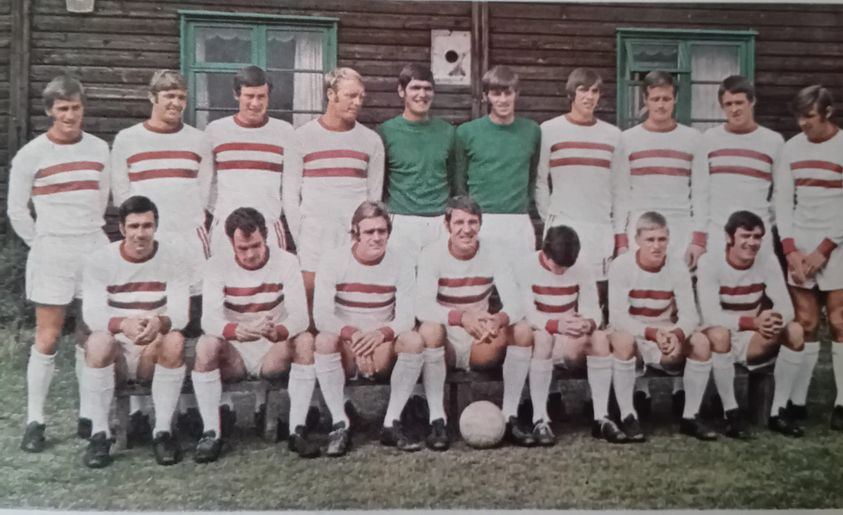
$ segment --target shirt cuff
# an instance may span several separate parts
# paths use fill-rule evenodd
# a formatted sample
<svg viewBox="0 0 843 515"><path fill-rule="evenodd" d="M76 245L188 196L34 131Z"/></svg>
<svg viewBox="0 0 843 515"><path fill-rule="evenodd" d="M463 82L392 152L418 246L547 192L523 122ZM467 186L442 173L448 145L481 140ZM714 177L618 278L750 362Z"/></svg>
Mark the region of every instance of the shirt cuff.
<svg viewBox="0 0 843 515"><path fill-rule="evenodd" d="M739 330L743 331L750 330L754 330L756 329L754 317L747 316L743 316L739 318Z"/></svg>
<svg viewBox="0 0 843 515"><path fill-rule="evenodd" d="M222 333L223 338L227 340L236 340L236 331L238 324L234 323L229 323L224 326Z"/></svg>
<svg viewBox="0 0 843 515"><path fill-rule="evenodd" d="M615 255L619 249L623 247L629 248L628 235L620 233L622 234L615 234L614 237Z"/></svg>
<svg viewBox="0 0 843 515"><path fill-rule="evenodd" d="M694 231L692 234L692 243L701 247L705 249L707 245L707 233L700 231Z"/></svg>
<svg viewBox="0 0 843 515"><path fill-rule="evenodd" d="M558 334L559 330L559 320L553 319L546 322L545 329L546 331L551 334Z"/></svg>
<svg viewBox="0 0 843 515"><path fill-rule="evenodd" d="M286 341L289 337L289 331L283 324L279 324L275 327L277 335L277 342Z"/></svg>
<svg viewBox="0 0 843 515"><path fill-rule="evenodd" d="M502 311L495 314L495 316L498 320L501 327L506 327L510 325L510 318L508 314Z"/></svg>
<svg viewBox="0 0 843 515"><path fill-rule="evenodd" d="M652 341L656 341L656 336L658 332L657 328L653 327L646 327L644 332L644 336L646 340Z"/></svg>
<svg viewBox="0 0 843 515"><path fill-rule="evenodd" d="M463 312L460 310L451 310L448 314L448 326L462 326L462 318Z"/></svg>
<svg viewBox="0 0 843 515"><path fill-rule="evenodd" d="M825 237L819 245L816 250L829 259L831 253L837 248L837 244L831 240Z"/></svg>
<svg viewBox="0 0 843 515"><path fill-rule="evenodd" d="M782 246L782 250L785 255L787 255L797 250L794 239L792 238L785 238L781 240Z"/></svg>
<svg viewBox="0 0 843 515"><path fill-rule="evenodd" d="M112 317L108 323L108 331L113 334L117 334L121 332L120 326L125 317Z"/></svg>
<svg viewBox="0 0 843 515"><path fill-rule="evenodd" d="M384 336L384 341L390 342L395 340L395 334L391 327L385 326L378 329Z"/></svg>
<svg viewBox="0 0 843 515"><path fill-rule="evenodd" d="M347 325L342 328L340 332L340 338L344 340L350 341L354 333L356 333L358 329L356 327Z"/></svg>

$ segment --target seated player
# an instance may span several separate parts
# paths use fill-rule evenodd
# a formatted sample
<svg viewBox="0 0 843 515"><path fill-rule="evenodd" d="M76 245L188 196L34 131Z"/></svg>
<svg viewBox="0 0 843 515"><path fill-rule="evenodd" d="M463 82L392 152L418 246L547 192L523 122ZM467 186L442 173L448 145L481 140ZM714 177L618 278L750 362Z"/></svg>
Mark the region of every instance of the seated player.
<svg viewBox="0 0 843 515"><path fill-rule="evenodd" d="M626 443L627 437L608 416L608 405L613 363L607 334L597 329L602 316L598 300L597 288L589 264L577 262L581 243L575 230L563 224L547 229L542 248L520 267L518 276L527 320L533 331L534 351L529 374L531 398L534 409L533 419L534 423L533 434L539 444L553 445L555 438L549 427L546 404L554 363L573 369L586 367L594 410L593 436L614 443Z"/></svg>
<svg viewBox="0 0 843 515"><path fill-rule="evenodd" d="M109 412L115 388L115 372L122 378L152 382L152 398L155 414L153 449L156 460L160 465L171 465L181 461L182 452L171 425L185 375L183 354L184 338L180 331L188 320L189 292L189 273L183 269L180 253L168 245L155 240L158 218L157 206L145 196L132 196L119 207L119 229L124 238L97 251L88 258L83 275L83 319L92 332L85 344L85 366L83 370L81 388L89 403L92 426L92 432L83 462L94 469L111 464L110 447Z"/></svg>
<svg viewBox="0 0 843 515"><path fill-rule="evenodd" d="M195 363L191 377L205 432L197 444L195 459L199 463L217 461L222 449L222 434L220 424L220 406L222 382L236 382L248 377L272 379L289 371L288 389L290 400L289 447L303 458L315 457L319 454L318 446L307 439L305 433L305 420L315 384L313 361L313 337L306 330L308 325L307 306L298 262L294 256L283 250L268 246L266 221L262 214L254 208L245 207L234 210L225 221L225 232L233 248L233 253L223 252L213 255L207 266L203 284L202 327L205 333L197 343Z"/></svg>
<svg viewBox="0 0 843 515"><path fill-rule="evenodd" d="M522 317L518 288L506 259L494 245L478 240L482 217L479 205L468 196L450 198L446 205L445 222L448 238L433 243L422 251L418 265L417 294L417 317L420 321L419 333L424 341L423 383L429 407L431 428L426 444L434 450L445 450L450 447L443 401L446 365L466 370L495 368L503 362L503 379L504 387L502 411L507 420L507 438L517 444L527 446L536 444L532 432L520 427L517 422L517 406L529 370L532 353L532 331L528 324L516 324ZM496 314L489 313L489 299L493 288L497 288L503 308Z"/></svg>
<svg viewBox="0 0 843 515"><path fill-rule="evenodd" d="M802 430L791 421L785 409L803 360L804 341L802 328L794 319L793 305L777 260L760 258L759 254L765 233L764 221L757 215L749 211L737 211L730 216L725 225L726 250L722 254L707 253L700 260L697 287L705 332L712 345L712 365L715 384L722 401L727 423L726 436L738 438L749 437L739 411L734 392L734 363L738 362L751 370L769 363L774 358L776 362L774 371L775 387L769 424L771 430L790 436L802 436ZM764 296L772 302L772 308L761 309Z"/></svg>
<svg viewBox="0 0 843 515"><path fill-rule="evenodd" d="M403 409L421 373L423 343L414 328L413 306L415 291L414 263L404 259L403 254L387 248L391 225L387 211L381 203L365 201L354 212L351 222L352 243L324 256L320 262L315 281L314 302L314 322L319 333L316 338L316 372L324 399L331 413L333 424L326 455L341 456L348 451L350 422L343 405L343 391L346 374L350 376L359 373L365 377L390 376L391 392L381 436L381 443L407 451L420 451L421 445L405 432L399 420Z"/></svg>
<svg viewBox="0 0 843 515"><path fill-rule="evenodd" d="M611 336L611 345L619 359L614 362L613 384L621 414L623 430L630 439L641 439L637 413L633 406L633 390L635 379L635 356L640 357L646 367L652 367L677 376L684 367L683 382L686 395L680 427L681 432L703 440L715 440L717 435L703 423L698 414L711 370L711 344L703 333L696 331L699 319L695 304L690 273L686 265L667 254L669 235L666 219L660 214L650 211L643 214L637 219L635 241L639 249L620 255L611 265L609 277L610 322L614 330Z"/></svg>

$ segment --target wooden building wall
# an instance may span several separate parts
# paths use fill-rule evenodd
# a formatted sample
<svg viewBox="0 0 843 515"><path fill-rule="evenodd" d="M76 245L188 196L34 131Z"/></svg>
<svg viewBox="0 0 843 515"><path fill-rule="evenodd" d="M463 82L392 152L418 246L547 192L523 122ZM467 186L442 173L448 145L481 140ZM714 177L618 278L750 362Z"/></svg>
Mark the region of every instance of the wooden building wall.
<svg viewBox="0 0 843 515"><path fill-rule="evenodd" d="M11 0L0 0L0 205L5 205L6 180L8 176L9 146L10 79L10 67L11 61L10 57L11 27Z"/></svg>

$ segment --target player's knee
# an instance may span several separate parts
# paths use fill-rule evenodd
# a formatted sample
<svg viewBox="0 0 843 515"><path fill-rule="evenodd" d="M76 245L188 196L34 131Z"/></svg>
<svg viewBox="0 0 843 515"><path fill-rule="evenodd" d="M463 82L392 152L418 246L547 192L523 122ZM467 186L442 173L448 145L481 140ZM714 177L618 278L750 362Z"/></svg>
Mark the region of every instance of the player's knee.
<svg viewBox="0 0 843 515"><path fill-rule="evenodd" d="M812 340L816 338L816 334L819 327L819 318L818 314L801 312L796 314L796 321L802 326L804 335L808 339Z"/></svg>
<svg viewBox="0 0 843 515"><path fill-rule="evenodd" d="M315 340L314 336L310 333L306 331L301 333L292 339L292 346L293 354L292 359L294 363L305 365L312 365L314 362Z"/></svg>
<svg viewBox="0 0 843 515"><path fill-rule="evenodd" d="M408 331L399 335L396 341L395 349L397 353L407 353L418 354L423 352L424 348L424 342L421 336L416 331Z"/></svg>
<svg viewBox="0 0 843 515"><path fill-rule="evenodd" d="M785 346L793 350L798 352L803 350L805 341L803 326L795 322L789 322L784 328L777 343Z"/></svg>
<svg viewBox="0 0 843 515"><path fill-rule="evenodd" d="M90 335L85 344L85 352L86 362L89 367L98 368L104 367L114 362L115 358L115 340L108 332L96 331Z"/></svg>
<svg viewBox="0 0 843 515"><path fill-rule="evenodd" d="M833 341L839 342L843 340L843 309L830 310L828 314L828 321L829 327Z"/></svg>
<svg viewBox="0 0 843 515"><path fill-rule="evenodd" d="M418 332L421 337L426 348L432 348L441 347L444 345L446 332L445 327L441 324L430 322L422 322L418 328Z"/></svg>
<svg viewBox="0 0 843 515"><path fill-rule="evenodd" d="M617 359L625 361L631 359L635 356L635 341L633 336L624 332L615 330L609 337L610 346L613 354Z"/></svg>
<svg viewBox="0 0 843 515"><path fill-rule="evenodd" d="M687 347L688 345L688 357L700 361L708 361L711 357L711 343L703 333L699 332L694 332L688 340Z"/></svg>
<svg viewBox="0 0 843 515"><path fill-rule="evenodd" d="M533 357L536 359L548 359L551 357L553 349L553 336L545 331L543 330L535 330L533 336Z"/></svg>
<svg viewBox="0 0 843 515"><path fill-rule="evenodd" d="M44 325L38 325L36 328L35 343L36 349L43 354L52 354L56 353L58 341L61 335L61 327L56 327Z"/></svg>
<svg viewBox="0 0 843 515"><path fill-rule="evenodd" d="M722 353L728 353L731 349L731 334L729 330L723 327L715 326L707 329L703 332L710 342L711 349L713 352Z"/></svg>
<svg viewBox="0 0 843 515"><path fill-rule="evenodd" d="M598 356L609 356L611 348L608 335L605 331L595 330L590 337L591 355Z"/></svg>
<svg viewBox="0 0 843 515"><path fill-rule="evenodd" d="M518 322L513 328L513 345L520 347L529 347L534 346L533 331L530 325L524 322Z"/></svg>
<svg viewBox="0 0 843 515"><path fill-rule="evenodd" d="M184 362L184 348L185 340L183 334L178 331L173 331L163 336L159 345L159 349L157 362L163 366L170 368L180 367Z"/></svg>
<svg viewBox="0 0 843 515"><path fill-rule="evenodd" d="M216 367L215 365L221 356L223 344L222 340L216 337L208 335L203 335L198 340L196 346L196 357L194 366L194 370L201 372L206 372Z"/></svg>
<svg viewBox="0 0 843 515"><path fill-rule="evenodd" d="M331 333L321 332L315 338L314 346L315 348L315 352L321 354L332 354L340 351L340 341L339 336Z"/></svg>

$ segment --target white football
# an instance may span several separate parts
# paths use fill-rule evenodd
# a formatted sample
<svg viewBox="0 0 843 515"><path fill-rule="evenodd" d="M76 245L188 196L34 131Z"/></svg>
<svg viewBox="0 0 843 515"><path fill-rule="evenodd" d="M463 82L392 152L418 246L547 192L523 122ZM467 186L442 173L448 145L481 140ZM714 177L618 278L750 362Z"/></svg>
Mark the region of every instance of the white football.
<svg viewBox="0 0 843 515"><path fill-rule="evenodd" d="M505 430L505 419L500 409L494 403L484 400L474 402L467 406L463 411L460 417L459 424L460 432L464 441L474 448L488 448L496 446L502 440Z"/></svg>

